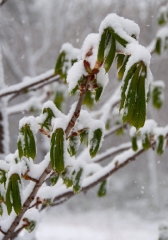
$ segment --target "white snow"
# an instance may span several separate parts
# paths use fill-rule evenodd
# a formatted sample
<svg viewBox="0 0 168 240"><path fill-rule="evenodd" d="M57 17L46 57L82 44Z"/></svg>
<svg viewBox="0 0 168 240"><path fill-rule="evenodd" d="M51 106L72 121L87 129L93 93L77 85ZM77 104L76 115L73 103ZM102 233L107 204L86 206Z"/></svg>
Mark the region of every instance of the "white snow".
<svg viewBox="0 0 168 240"><path fill-rule="evenodd" d="M148 119L147 121L146 119L144 126L139 130L138 131L139 133L143 135L143 134L148 133L153 134L156 127L157 127L157 123L152 119ZM136 132L137 132L135 127L131 127L130 130L130 135L131 137L135 136Z"/></svg>
<svg viewBox="0 0 168 240"><path fill-rule="evenodd" d="M51 210L47 213L47 217L40 222L36 235L38 240L51 240L55 239L66 240L94 240L92 239L101 240L141 240L158 240L158 229L161 219L150 220L146 214L142 217L135 212L131 212L127 210L117 209L113 208L113 203L111 203L111 208L101 209L98 206L101 199L97 199L96 206L97 204L97 208L90 210L89 209L81 212L72 210L67 207L63 206L63 205Z"/></svg>
<svg viewBox="0 0 168 240"><path fill-rule="evenodd" d="M35 117L34 116L30 116L28 117L23 117L19 122L19 129L20 129L27 124L30 126L31 131L35 134L38 132L39 128L39 126L37 122Z"/></svg>
<svg viewBox="0 0 168 240"><path fill-rule="evenodd" d="M30 159L26 161L26 158L25 160L27 164L29 169L28 174L31 177L38 180L49 164L50 160L50 156L49 153L47 153L43 160L43 162L42 160L39 164L35 164L33 161L33 160Z"/></svg>
<svg viewBox="0 0 168 240"><path fill-rule="evenodd" d="M133 64L138 62L143 61L148 68L150 64L151 55L149 51L143 46L139 44L135 43L130 43L132 44L128 44L125 49L125 53L128 55L131 55L127 63L126 68L126 73L128 68L129 69Z"/></svg>
<svg viewBox="0 0 168 240"><path fill-rule="evenodd" d="M71 45L73 44L68 43L64 43L61 48L60 50L60 54L61 52L65 52L66 54L66 58L68 59L72 59L70 60L74 59L78 59L80 56L81 50L77 48L75 48Z"/></svg>
<svg viewBox="0 0 168 240"><path fill-rule="evenodd" d="M23 82L10 86L4 88L0 90L0 97L4 96L5 95L14 93L18 91L21 91L22 89L30 87L32 85L36 85L38 83L44 82L47 77L47 79L49 78L54 74L54 70L52 69L50 70L45 73L38 75L40 76L32 77L33 78L29 77L25 77ZM59 77L56 78L59 79Z"/></svg>
<svg viewBox="0 0 168 240"><path fill-rule="evenodd" d="M150 84L152 84L152 87L161 87L163 89L165 88L165 84L164 81L160 80L156 80L158 81L154 81Z"/></svg>
<svg viewBox="0 0 168 240"><path fill-rule="evenodd" d="M67 126L67 121L64 120L66 119L60 118L55 118L55 120L54 118L52 122L53 126L53 133L56 129L60 128L64 130L62 131L65 131Z"/></svg>
<svg viewBox="0 0 168 240"><path fill-rule="evenodd" d="M75 48L69 43L64 43L61 48L60 53L63 52L65 53L65 60L63 66L63 72L65 72L71 68L71 63L72 65L71 61L76 59L80 59L81 51L80 49Z"/></svg>
<svg viewBox="0 0 168 240"><path fill-rule="evenodd" d="M102 66L99 70L99 73L97 75L97 83L101 85L102 87L103 85L103 90L105 88L109 81L108 73L106 73L104 68Z"/></svg>
<svg viewBox="0 0 168 240"><path fill-rule="evenodd" d="M31 110L31 108L34 110L41 110L42 106L42 102L46 99L46 94L43 94L43 95L36 97L37 96L32 97L26 101L22 103L18 104L12 106L7 108L7 112L9 116L10 115L25 111L27 111Z"/></svg>
<svg viewBox="0 0 168 240"><path fill-rule="evenodd" d="M168 39L167 41L168 34L168 30L167 25L166 27L162 27L162 28L158 30L156 37L156 39L160 38L162 42L161 43L161 53L163 53L165 47L168 46Z"/></svg>
<svg viewBox="0 0 168 240"><path fill-rule="evenodd" d="M162 15L163 15L165 20L167 20L168 18L167 13L168 15L168 5L164 5L166 6L161 6L159 9L158 14L158 18Z"/></svg>
<svg viewBox="0 0 168 240"><path fill-rule="evenodd" d="M16 174L20 176L21 176L21 168L19 164L12 164L8 172L8 179L14 174Z"/></svg>
<svg viewBox="0 0 168 240"><path fill-rule="evenodd" d="M99 30L99 34L102 35L103 32L106 28L111 27L120 37L124 39L129 43L132 43L137 41L131 37L134 34L137 38L138 39L140 31L140 29L138 25L134 22L128 19L121 17L114 13L107 15L106 17L101 23Z"/></svg>
<svg viewBox="0 0 168 240"><path fill-rule="evenodd" d="M103 130L101 131L104 131L104 123L100 120L93 119L88 111L84 110L81 110L79 118L78 117L76 127L78 131L82 129L87 128L93 131L99 128Z"/></svg>
<svg viewBox="0 0 168 240"><path fill-rule="evenodd" d="M97 59L97 55L99 43L99 34L93 33L92 33L88 35L84 41L81 49L82 55L82 60L87 60L90 64L91 69L93 69L95 66Z"/></svg>
<svg viewBox="0 0 168 240"><path fill-rule="evenodd" d="M104 159L109 157L113 155L114 154L119 153L117 152L123 151L132 147L131 142L129 142L121 144L116 147L113 147L108 149L102 153L98 154L93 160L94 162L98 162L104 160Z"/></svg>
<svg viewBox="0 0 168 240"><path fill-rule="evenodd" d="M68 72L67 79L69 93L77 86L78 82L83 76L84 75L86 75L87 74L83 64L83 60L81 60L75 63L74 64L69 70Z"/></svg>

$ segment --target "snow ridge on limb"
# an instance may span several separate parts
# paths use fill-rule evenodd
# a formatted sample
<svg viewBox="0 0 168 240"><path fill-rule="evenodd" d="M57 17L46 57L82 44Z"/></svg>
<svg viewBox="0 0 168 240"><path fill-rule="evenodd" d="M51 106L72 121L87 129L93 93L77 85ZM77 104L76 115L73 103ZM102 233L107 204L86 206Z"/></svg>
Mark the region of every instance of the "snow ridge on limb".
<svg viewBox="0 0 168 240"><path fill-rule="evenodd" d="M151 75L149 67L150 61L150 53L138 44L139 26L131 21L120 17L115 14L110 14L102 23L100 27L99 33L91 34L84 41L81 51L73 48L70 44L63 45L55 67L55 74L59 74L62 79L67 81L70 94L78 93L79 97L78 102L73 104L69 114L65 115L50 101L44 104L41 115L34 119L34 126L30 119L24 120L20 126L20 135L18 141L18 154L15 165L20 167L20 177L26 180L30 181L32 191L24 202L16 206L12 206L17 216L13 214L11 207L13 201L10 197L11 184L6 195L8 204L8 213L11 213L10 220L13 216L11 227L3 230L6 234L4 239L10 238L12 233L16 230L16 225L20 222L28 208L46 206L54 203L57 197L61 198L61 191L66 192L70 191L73 194L90 187L98 183L103 181L111 174L120 167L128 163L129 160L144 151L141 146L137 143L139 149L136 153L131 149L123 154L116 157L113 162L109 164L105 167L101 167L98 163L93 163L89 173L87 162L76 158L76 156L79 144L84 143L91 158L95 157L102 144L105 128L105 120L107 120L107 113L102 114L102 120L93 119L86 110L82 110L82 104L85 103L90 106L92 99L95 102L99 101L108 82L108 72L112 65L117 54L121 53L123 55L118 57L118 63L117 65L119 78L122 79L122 86L121 97L116 96L110 99L110 108L106 107L109 113L111 107L121 99L120 111L123 108L123 121L131 123L137 130L144 125L146 113L146 102L148 87ZM49 138L51 137L50 146L50 151L42 163L37 165L31 160L35 158L36 152L36 146L35 135L38 130ZM102 156L102 158L115 152L129 148L129 144L118 149L113 149ZM158 152L162 152L164 144L161 136L159 133ZM42 185L46 179L52 177L52 187ZM104 195L106 182L102 182L100 196ZM32 230L31 225L32 220L25 217L25 222L30 226L29 230ZM34 170L41 169L37 177ZM14 187L18 190L18 178ZM5 174L9 173L11 168L9 167ZM77 57L80 52L81 56ZM101 160L101 157L96 160Z"/></svg>

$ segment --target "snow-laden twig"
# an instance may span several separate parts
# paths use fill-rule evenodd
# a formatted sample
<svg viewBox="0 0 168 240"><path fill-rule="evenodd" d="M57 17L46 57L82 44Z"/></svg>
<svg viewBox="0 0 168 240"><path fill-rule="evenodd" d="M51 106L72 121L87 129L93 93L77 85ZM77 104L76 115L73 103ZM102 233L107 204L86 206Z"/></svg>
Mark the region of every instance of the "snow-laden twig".
<svg viewBox="0 0 168 240"><path fill-rule="evenodd" d="M124 124L120 124L111 128L111 129L105 132L104 138L106 138L111 135L115 133L119 130L123 128L126 129L127 129L127 124L126 123Z"/></svg>
<svg viewBox="0 0 168 240"><path fill-rule="evenodd" d="M1 0L0 3L0 7L4 4L7 0Z"/></svg>
<svg viewBox="0 0 168 240"><path fill-rule="evenodd" d="M102 160L109 158L107 157L112 157L114 155L118 154L131 148L132 144L131 146L131 142L126 142L128 143L124 143L116 147L109 148L109 149L104 152L97 155L93 160L93 162L99 162L104 161Z"/></svg>
<svg viewBox="0 0 168 240"><path fill-rule="evenodd" d="M135 152L130 148L119 155L116 156L109 164L92 175L84 179L83 183L82 184L82 191L84 192L88 191L88 190L104 180L117 171L125 166L129 163L137 159L138 156L145 152L145 151L141 146L138 151ZM65 186L61 186L60 188L56 189L54 189L55 193L54 204L56 203L57 205L62 203L62 199L68 199L75 194L71 188L66 189ZM151 149L156 143L155 141L151 143ZM107 157L109 157L108 155L107 153Z"/></svg>
<svg viewBox="0 0 168 240"><path fill-rule="evenodd" d="M24 81L18 84L13 85L2 89L1 91L0 89L0 98L13 94L19 93L23 92L31 87L36 86L41 83L45 82L54 77L54 78L58 80L59 78L59 76L55 76L53 70L53 69L48 71L47 72L35 77L31 78L28 77L24 79Z"/></svg>
<svg viewBox="0 0 168 240"><path fill-rule="evenodd" d="M22 103L18 104L15 105L7 108L7 113L10 117L10 115L14 115L19 113L21 112L25 112L30 111L31 108L36 109L40 109L42 108L42 104L47 98L46 94L45 93L40 96L36 97L32 97L26 101Z"/></svg>

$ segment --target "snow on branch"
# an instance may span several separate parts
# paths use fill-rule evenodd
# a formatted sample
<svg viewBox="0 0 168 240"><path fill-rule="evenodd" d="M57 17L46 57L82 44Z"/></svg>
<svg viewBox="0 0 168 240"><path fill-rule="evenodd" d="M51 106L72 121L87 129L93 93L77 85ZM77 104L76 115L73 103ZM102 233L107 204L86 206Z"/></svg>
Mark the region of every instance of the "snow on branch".
<svg viewBox="0 0 168 240"><path fill-rule="evenodd" d="M8 1L6 0L1 0L0 3L0 7L6 2Z"/></svg>
<svg viewBox="0 0 168 240"><path fill-rule="evenodd" d="M32 219L30 212L38 212L34 207L43 209L47 205L55 205L59 204L80 191L85 191L108 178L112 174L135 159L146 150L150 148L156 148L158 154L162 154L166 146L168 127L160 128L154 122L146 121L146 102L148 93L149 83L152 77L149 66L151 56L148 50L138 43L139 32L139 28L137 24L130 20L120 17L115 14L109 14L102 22L99 29L99 33L93 33L88 35L84 41L81 50L73 48L69 43L63 45L54 70L49 71L34 78L30 78L26 77L22 83L0 90L0 98L13 94L18 94L27 90L27 89L34 90L61 78L64 82L68 84L69 93L72 95L78 92L78 101L72 105L68 114L66 115L56 106L55 102L49 101L44 103L41 114L36 118L32 116L23 118L19 123L18 150L13 154L9 154L5 159L6 166L4 164L1 170L2 179L1 189L3 198L2 203L6 208L6 211L10 216L1 220L1 231L4 235L4 239L11 239L19 233L26 224L26 227L30 227ZM92 102L98 102L108 82L108 72L115 58L117 62L117 69L118 79L123 81L112 96L103 106L100 110L96 111L91 114L87 111L82 109L82 104L87 103L88 106ZM120 129L125 127L129 123L134 127L131 131L132 142L125 143L109 149L95 157L102 144L103 138L106 137ZM35 165L34 161L37 152L36 143L36 135L38 131L47 136L50 140L50 151L41 163ZM15 107L8 108L8 115L17 111L16 107L25 110L29 110L35 101L39 108L41 103L45 97L45 93L38 98L33 98ZM120 109L116 109L119 117L121 116L124 123L105 132L105 124L106 126L110 117L116 113L115 108L120 101ZM158 83L155 101L155 106L160 106L161 94L161 83ZM114 155L117 154L112 161L105 166L102 166L98 163ZM87 148L81 155L76 156L77 151L80 144L84 144ZM26 188L23 189L23 179L30 181ZM50 178L52 186L47 186L43 183ZM33 226L35 227L36 217L34 218Z"/></svg>
<svg viewBox="0 0 168 240"><path fill-rule="evenodd" d="M54 79L57 80L59 79L59 76L55 76L53 72L53 70L50 70L38 76L32 78L28 77L25 77L23 82L7 87L0 90L0 98L13 94L20 93L25 91L31 87L36 86L39 84L40 84L47 81L52 78L56 78Z"/></svg>

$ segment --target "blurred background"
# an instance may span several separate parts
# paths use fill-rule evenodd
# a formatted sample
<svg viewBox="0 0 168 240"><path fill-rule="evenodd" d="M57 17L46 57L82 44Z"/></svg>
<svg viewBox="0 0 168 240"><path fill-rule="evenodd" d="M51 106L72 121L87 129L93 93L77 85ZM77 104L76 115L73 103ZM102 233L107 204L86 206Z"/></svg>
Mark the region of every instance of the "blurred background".
<svg viewBox="0 0 168 240"><path fill-rule="evenodd" d="M0 39L1 43L5 76L5 81L8 86L22 81L23 77L28 76L33 77L50 69L54 68L61 47L63 43L68 42L74 46L80 48L85 38L90 33L97 33L101 22L107 14L114 13L134 21L140 26L140 34L139 43L147 47L154 38L159 28L157 21L157 14L159 7L168 3L168 1L156 0L106 0L102 1L94 0L8 0L0 10ZM67 202L51 210L47 211L47 217L42 222L37 233L38 239L57 239L61 240L92 239L96 236L96 239L133 240L158 239L159 233L159 227L162 222L168 225L168 166L167 151L159 158L154 151L151 150L139 157L133 162L128 165L111 176L108 182L108 188L107 195L103 198L97 198L97 186L86 193L81 193L71 199ZM168 53L166 52L161 56L152 54L151 69L155 80L162 80L167 84L168 68ZM167 126L168 106L167 85L165 90L165 100L162 109L158 111L149 105L148 110L148 118L152 118L159 123L159 126ZM10 136L10 149L13 153L17 147L18 121L25 113L11 116L9 120ZM109 84L99 104L94 109L98 109L112 94L118 85L115 68L110 69ZM128 134L119 136L111 135L103 144L102 151L111 146L117 146L117 144L129 140ZM12 101L11 105L22 101L25 97L23 96ZM67 109L69 109L69 102L67 102Z"/></svg>

